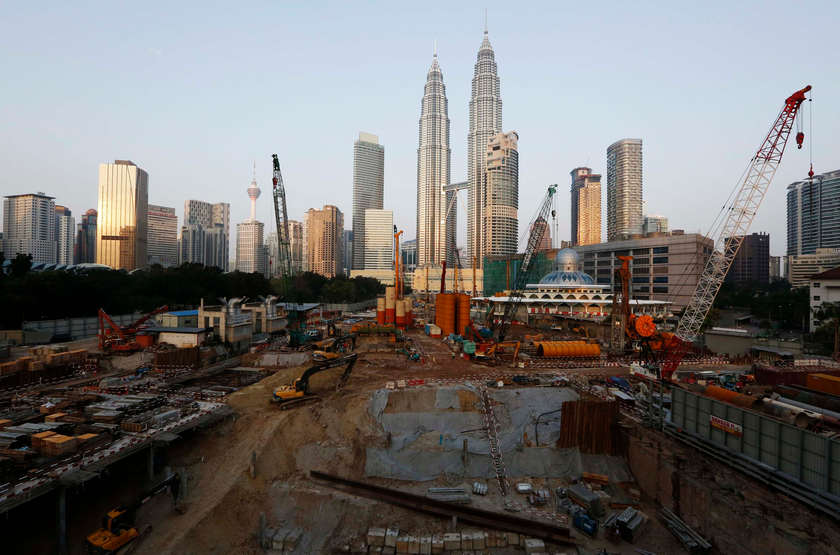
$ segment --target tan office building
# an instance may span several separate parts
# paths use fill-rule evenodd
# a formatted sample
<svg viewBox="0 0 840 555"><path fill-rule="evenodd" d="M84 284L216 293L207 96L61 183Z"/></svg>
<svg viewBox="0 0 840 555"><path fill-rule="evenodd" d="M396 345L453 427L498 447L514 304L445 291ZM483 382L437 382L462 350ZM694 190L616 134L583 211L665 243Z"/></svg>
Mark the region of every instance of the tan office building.
<svg viewBox="0 0 840 555"><path fill-rule="evenodd" d="M341 270L343 260L342 247L342 237L344 229L343 213L335 206L326 204L321 210L309 209L305 215L304 228L304 247L305 265L307 270L330 278L336 276Z"/></svg>
<svg viewBox="0 0 840 555"><path fill-rule="evenodd" d="M148 173L127 160L115 160L114 163L99 164L99 184L96 256L96 262L117 269L133 270L147 266Z"/></svg>
<svg viewBox="0 0 840 555"><path fill-rule="evenodd" d="M601 243L601 175L592 173L591 167L579 167L571 170L571 239L573 246L596 244Z"/></svg>

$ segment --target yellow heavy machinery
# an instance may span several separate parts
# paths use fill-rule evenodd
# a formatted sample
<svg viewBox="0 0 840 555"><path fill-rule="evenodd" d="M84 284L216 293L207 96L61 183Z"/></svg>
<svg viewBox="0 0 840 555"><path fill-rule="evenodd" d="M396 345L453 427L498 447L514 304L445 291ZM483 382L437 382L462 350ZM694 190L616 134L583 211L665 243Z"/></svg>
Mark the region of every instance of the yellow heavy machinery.
<svg viewBox="0 0 840 555"><path fill-rule="evenodd" d="M273 402L279 403L283 410L302 404L319 400L318 396L311 394L309 386L310 378L315 374L336 367L345 366L344 372L336 385L336 391L340 390L346 383L358 358L358 353L352 353L342 356L338 356L322 361L318 361L312 366L303 372L292 384L279 387L273 393Z"/></svg>
<svg viewBox="0 0 840 555"><path fill-rule="evenodd" d="M329 338L325 340L315 343L315 349L312 355L313 360L317 362L322 362L339 358L351 352L355 349L356 338L355 334L348 334Z"/></svg>
<svg viewBox="0 0 840 555"><path fill-rule="evenodd" d="M180 482L180 475L176 473L170 476L145 493L132 504L125 506L119 506L110 510L103 518L102 527L98 530L88 535L86 539L89 553L102 554L115 553L136 539L141 535L135 525L136 511L155 496L169 489L172 493L173 499L177 501Z"/></svg>

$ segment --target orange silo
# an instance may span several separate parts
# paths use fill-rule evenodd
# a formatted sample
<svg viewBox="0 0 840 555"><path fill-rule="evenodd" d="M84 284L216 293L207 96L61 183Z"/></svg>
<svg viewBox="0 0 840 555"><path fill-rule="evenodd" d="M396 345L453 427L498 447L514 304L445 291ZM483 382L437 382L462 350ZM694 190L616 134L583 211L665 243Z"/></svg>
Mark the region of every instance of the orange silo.
<svg viewBox="0 0 840 555"><path fill-rule="evenodd" d="M405 305L404 301L401 299L396 301L395 315L395 319L396 325L399 329L405 329L406 324Z"/></svg>
<svg viewBox="0 0 840 555"><path fill-rule="evenodd" d="M394 324L395 320L396 290L394 286L387 286L385 296L385 324Z"/></svg>
<svg viewBox="0 0 840 555"><path fill-rule="evenodd" d="M436 297L436 305L435 322L437 326L441 328L442 335L448 335L454 332L456 323L455 304L455 294L449 293L439 293Z"/></svg>
<svg viewBox="0 0 840 555"><path fill-rule="evenodd" d="M381 326L385 324L385 297L377 297L377 305L376 316L377 324Z"/></svg>
<svg viewBox="0 0 840 555"><path fill-rule="evenodd" d="M456 333L459 335L465 335L465 329L470 323L470 296L465 293L457 293L456 320Z"/></svg>

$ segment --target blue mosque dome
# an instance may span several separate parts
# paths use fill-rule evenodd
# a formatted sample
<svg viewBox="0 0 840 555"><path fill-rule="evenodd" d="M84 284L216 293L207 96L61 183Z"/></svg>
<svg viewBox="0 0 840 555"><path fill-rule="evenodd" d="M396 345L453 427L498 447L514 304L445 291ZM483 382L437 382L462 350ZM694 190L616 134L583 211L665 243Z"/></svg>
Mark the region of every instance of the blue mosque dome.
<svg viewBox="0 0 840 555"><path fill-rule="evenodd" d="M566 248L559 251L556 256L553 266L553 271L543 277L539 282L540 285L565 285L569 286L578 285L594 285L595 282L591 276L579 270L578 254L574 249Z"/></svg>

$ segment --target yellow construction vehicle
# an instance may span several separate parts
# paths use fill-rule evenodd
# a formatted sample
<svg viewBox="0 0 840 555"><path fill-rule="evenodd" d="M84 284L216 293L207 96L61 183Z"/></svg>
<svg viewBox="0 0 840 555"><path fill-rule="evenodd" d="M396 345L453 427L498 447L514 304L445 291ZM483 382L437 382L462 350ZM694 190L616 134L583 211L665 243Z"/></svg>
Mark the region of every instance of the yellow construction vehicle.
<svg viewBox="0 0 840 555"><path fill-rule="evenodd" d="M310 394L309 385L310 378L315 374L335 367L346 366L344 371L336 386L336 391L342 388L346 383L358 358L358 353L352 353L341 356L337 356L321 361L316 361L316 364L304 371L292 384L279 387L273 393L273 402L278 402L283 410L305 403L319 400L318 396Z"/></svg>
<svg viewBox="0 0 840 555"><path fill-rule="evenodd" d="M130 505L113 508L103 517L102 527L86 537L89 553L101 554L106 553L115 553L137 538L140 534L134 523L137 509L155 496L169 489L172 493L173 499L177 500L180 481L180 475L175 473L158 484Z"/></svg>

